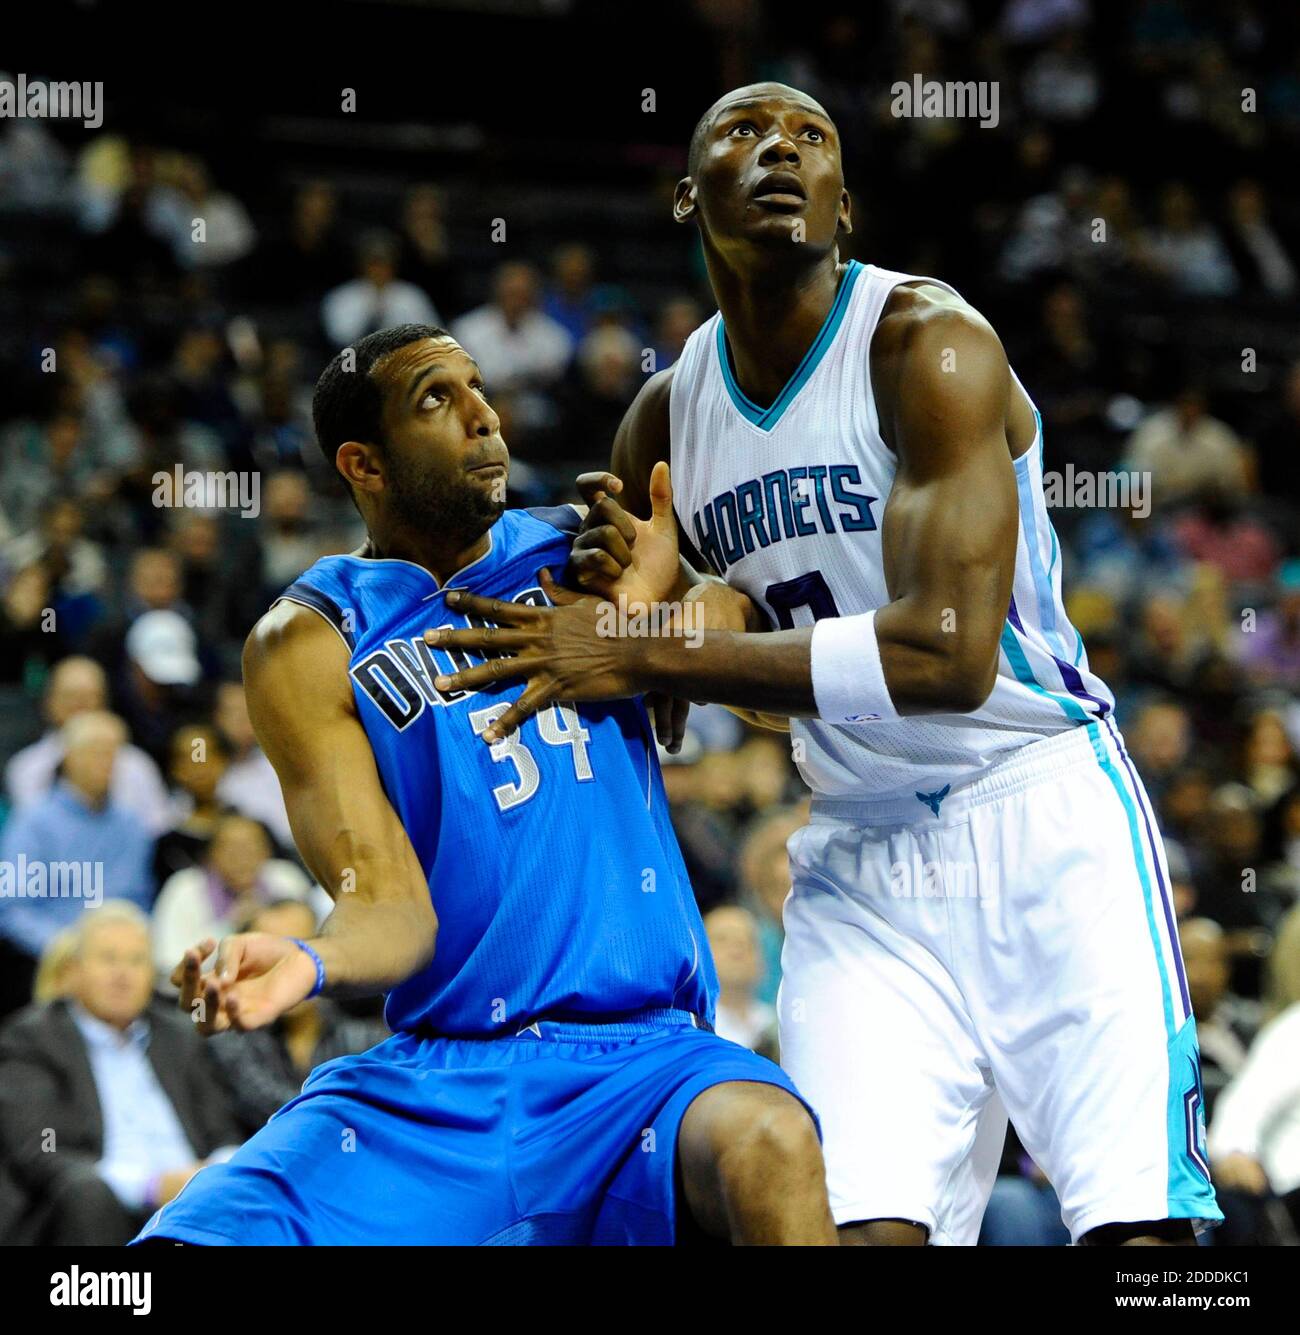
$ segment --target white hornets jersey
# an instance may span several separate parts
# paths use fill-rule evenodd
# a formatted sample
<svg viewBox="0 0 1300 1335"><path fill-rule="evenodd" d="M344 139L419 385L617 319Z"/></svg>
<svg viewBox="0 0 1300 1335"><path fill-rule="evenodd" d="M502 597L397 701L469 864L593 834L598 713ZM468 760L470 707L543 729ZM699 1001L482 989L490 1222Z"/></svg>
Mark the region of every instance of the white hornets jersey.
<svg viewBox="0 0 1300 1335"><path fill-rule="evenodd" d="M676 512L685 532L718 574L750 597L779 629L811 625L818 618L866 613L890 601L883 570L880 526L898 462L881 435L868 367L871 338L891 290L901 282L933 280L852 262L824 325L785 388L766 409L749 401L734 380L720 312L692 333L674 370L670 396L671 470ZM1059 549L1044 501L1041 418L1035 408L1036 439L1015 464L1020 516L1013 594L1002 631L997 682L984 707L969 715L936 715L836 726L817 720L792 720L795 759L815 795L866 800L947 794L1020 748L1112 712L1114 700L1104 683L1089 670L1084 647L1062 606Z"/></svg>

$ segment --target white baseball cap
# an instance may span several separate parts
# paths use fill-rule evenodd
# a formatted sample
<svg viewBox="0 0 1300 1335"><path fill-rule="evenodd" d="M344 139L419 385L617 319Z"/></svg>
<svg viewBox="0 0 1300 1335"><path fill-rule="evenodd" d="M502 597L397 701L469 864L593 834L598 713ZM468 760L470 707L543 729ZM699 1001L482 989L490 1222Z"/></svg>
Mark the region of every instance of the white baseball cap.
<svg viewBox="0 0 1300 1335"><path fill-rule="evenodd" d="M193 685L199 678L201 670L196 651L196 636L188 622L177 612L166 610L153 610L140 615L131 626L126 637L126 649L129 656L152 682L161 685Z"/></svg>

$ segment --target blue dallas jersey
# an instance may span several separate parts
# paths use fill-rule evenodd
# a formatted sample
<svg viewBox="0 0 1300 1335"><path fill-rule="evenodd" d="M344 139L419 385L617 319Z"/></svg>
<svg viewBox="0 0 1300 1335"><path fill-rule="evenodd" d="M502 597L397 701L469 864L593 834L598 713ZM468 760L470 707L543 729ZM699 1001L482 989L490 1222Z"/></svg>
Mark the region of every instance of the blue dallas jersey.
<svg viewBox="0 0 1300 1335"><path fill-rule="evenodd" d="M353 692L381 780L426 873L440 928L431 964L389 994L385 1015L390 1028L463 1036L513 1034L536 1018L596 1019L657 1007L688 1010L712 1023L717 985L699 914L673 832L648 718L640 700L548 707L492 748L477 736L524 690L518 681L480 692L438 693L432 680L478 660L425 645L424 630L470 623L446 607L445 592L455 588L503 600L545 604L537 572L563 570L579 520L572 507L506 511L490 531L490 550L440 587L427 569L401 560L335 556L321 559L280 596L325 616L348 644Z"/></svg>

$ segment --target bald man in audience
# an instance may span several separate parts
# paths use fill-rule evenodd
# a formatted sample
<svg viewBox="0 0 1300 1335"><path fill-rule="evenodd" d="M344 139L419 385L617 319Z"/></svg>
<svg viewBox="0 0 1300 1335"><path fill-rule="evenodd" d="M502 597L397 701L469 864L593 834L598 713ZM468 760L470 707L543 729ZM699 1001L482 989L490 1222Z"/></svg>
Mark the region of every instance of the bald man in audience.
<svg viewBox="0 0 1300 1335"><path fill-rule="evenodd" d="M104 711L77 712L61 729L62 775L47 793L14 813L0 834L0 1016L28 1002L39 956L56 935L106 898L126 899L147 910L154 896L152 859L155 836L137 814L112 800L111 785L116 762L128 734L120 718Z"/></svg>
<svg viewBox="0 0 1300 1335"><path fill-rule="evenodd" d="M151 1000L153 975L148 918L132 904L112 901L82 916L74 928L57 1000L28 1007L0 1028L0 1145L21 1201L4 1200L9 1240L52 1245L122 1245L155 1208L173 1198L206 1161L229 1156L241 1136L210 1055L189 1018Z"/></svg>
<svg viewBox="0 0 1300 1335"><path fill-rule="evenodd" d="M53 668L46 686L43 707L49 729L38 741L16 753L5 768L5 787L15 809L46 795L56 780L63 760L62 727L77 714L106 709L108 697L107 681L103 668L91 658L78 655L64 658ZM171 806L167 788L156 764L144 751L127 741L119 749L111 778L110 793L114 803L138 815L154 834L161 834L171 826Z"/></svg>

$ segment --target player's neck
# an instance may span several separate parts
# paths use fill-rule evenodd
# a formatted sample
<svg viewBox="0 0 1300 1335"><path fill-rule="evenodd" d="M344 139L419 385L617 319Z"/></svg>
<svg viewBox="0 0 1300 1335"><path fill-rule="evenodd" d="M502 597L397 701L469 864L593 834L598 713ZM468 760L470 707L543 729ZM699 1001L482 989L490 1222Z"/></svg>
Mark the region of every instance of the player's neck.
<svg viewBox="0 0 1300 1335"><path fill-rule="evenodd" d="M487 553L491 540L489 528L467 545L459 538L443 538L424 532L414 532L399 526L371 525L367 541L355 554L370 559L392 559L405 561L423 567L441 585L458 572Z"/></svg>
<svg viewBox="0 0 1300 1335"><path fill-rule="evenodd" d="M761 407L772 403L792 376L821 329L833 305L844 270L834 249L811 264L775 260L759 268L748 263L740 268L715 251L706 249L706 261L712 287L723 317L735 378L745 395Z"/></svg>

